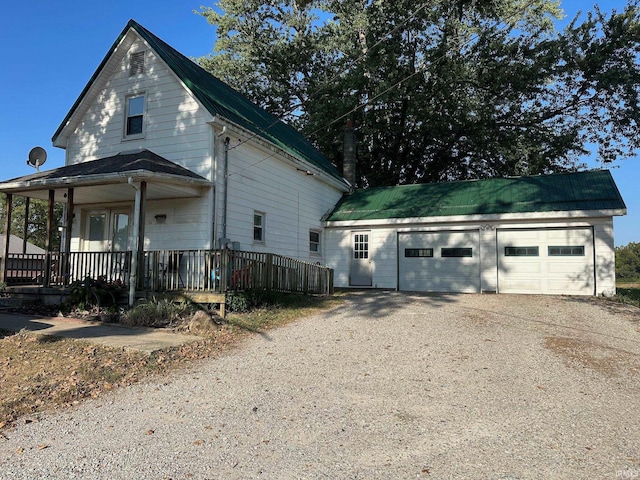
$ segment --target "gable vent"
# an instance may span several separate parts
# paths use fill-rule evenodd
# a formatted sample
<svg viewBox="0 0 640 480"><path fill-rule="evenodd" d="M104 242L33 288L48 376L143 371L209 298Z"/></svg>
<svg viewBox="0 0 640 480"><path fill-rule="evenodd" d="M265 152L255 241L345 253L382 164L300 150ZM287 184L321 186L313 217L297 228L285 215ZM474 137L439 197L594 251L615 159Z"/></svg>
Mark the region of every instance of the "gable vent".
<svg viewBox="0 0 640 480"><path fill-rule="evenodd" d="M138 52L130 54L130 76L141 74L145 73L144 55L144 51Z"/></svg>

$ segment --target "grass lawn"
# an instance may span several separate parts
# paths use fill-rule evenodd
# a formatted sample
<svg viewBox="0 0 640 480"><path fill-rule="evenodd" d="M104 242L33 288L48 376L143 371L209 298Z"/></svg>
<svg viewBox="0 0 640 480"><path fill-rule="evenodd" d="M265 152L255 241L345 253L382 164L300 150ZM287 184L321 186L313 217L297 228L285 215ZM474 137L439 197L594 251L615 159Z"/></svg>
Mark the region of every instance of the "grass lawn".
<svg viewBox="0 0 640 480"><path fill-rule="evenodd" d="M334 308L342 302L339 296L327 297L293 296L282 305L258 309L244 314L229 314L226 324L209 330L204 340L180 347L161 350L152 354L103 347L83 341L42 335L30 332L8 332L0 330L0 438L3 428L8 428L17 420L78 403L84 399L98 396L116 388L133 384L152 375L161 375L172 369L177 369L199 359L210 358L237 344L253 332L258 332L289 323L298 319Z"/></svg>
<svg viewBox="0 0 640 480"><path fill-rule="evenodd" d="M626 303L640 307L640 282L636 283L618 283L616 286L616 293L618 298L621 302Z"/></svg>

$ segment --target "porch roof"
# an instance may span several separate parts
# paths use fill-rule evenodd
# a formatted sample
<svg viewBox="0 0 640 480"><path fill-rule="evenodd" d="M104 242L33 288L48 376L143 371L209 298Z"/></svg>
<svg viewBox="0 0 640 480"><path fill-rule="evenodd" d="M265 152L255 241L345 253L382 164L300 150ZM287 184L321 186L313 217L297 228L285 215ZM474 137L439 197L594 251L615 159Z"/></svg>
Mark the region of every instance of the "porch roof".
<svg viewBox="0 0 640 480"><path fill-rule="evenodd" d="M202 195L202 189L213 186L211 181L148 150L141 150L136 152L119 153L109 157L62 167L16 178L0 183L0 192L15 194L33 198L47 199L49 190L56 190L56 201L65 202L65 189L74 187L74 203L100 203L133 200L136 191L129 185L129 178L133 182L147 181L147 199L163 199L197 197Z"/></svg>

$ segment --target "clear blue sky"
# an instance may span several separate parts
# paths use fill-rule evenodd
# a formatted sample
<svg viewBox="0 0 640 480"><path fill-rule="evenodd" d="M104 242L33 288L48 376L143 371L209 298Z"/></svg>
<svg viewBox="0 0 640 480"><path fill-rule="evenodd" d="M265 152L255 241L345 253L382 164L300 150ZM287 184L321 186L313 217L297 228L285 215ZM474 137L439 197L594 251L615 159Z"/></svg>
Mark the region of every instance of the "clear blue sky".
<svg viewBox="0 0 640 480"><path fill-rule="evenodd" d="M51 145L51 137L108 50L131 17L187 56L196 57L210 53L215 39L215 30L201 17L192 12L201 5L212 5L205 2L190 3L183 0L138 0L98 2L83 0L36 0L30 3L4 2L0 19L0 79L0 143L2 150L0 157L0 179L4 180L32 173L33 169L26 165L27 154L33 146L42 146L48 151L48 159L44 170L64 165L64 151ZM640 242L640 158L619 161L612 172L628 208L628 216L614 218L615 239L616 245L624 245L631 241ZM594 1L564 0L562 5L568 17L573 17L578 9L585 11L592 8ZM604 11L624 7L624 0L611 0L599 3Z"/></svg>

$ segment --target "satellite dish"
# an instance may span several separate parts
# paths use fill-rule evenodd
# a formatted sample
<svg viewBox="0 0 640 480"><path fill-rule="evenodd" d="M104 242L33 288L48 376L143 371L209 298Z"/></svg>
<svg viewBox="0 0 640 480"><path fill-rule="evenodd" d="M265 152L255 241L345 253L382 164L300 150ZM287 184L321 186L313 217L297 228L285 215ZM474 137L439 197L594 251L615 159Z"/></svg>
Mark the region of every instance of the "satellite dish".
<svg viewBox="0 0 640 480"><path fill-rule="evenodd" d="M29 153L29 158L28 156L27 164L35 168L39 172L39 167L45 163L47 158L47 154L44 148L40 147L34 147Z"/></svg>

